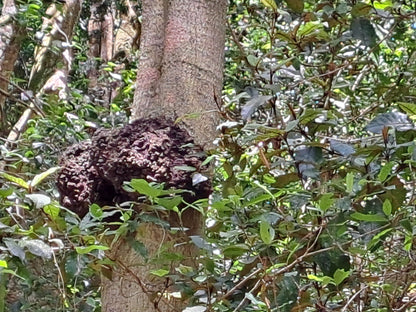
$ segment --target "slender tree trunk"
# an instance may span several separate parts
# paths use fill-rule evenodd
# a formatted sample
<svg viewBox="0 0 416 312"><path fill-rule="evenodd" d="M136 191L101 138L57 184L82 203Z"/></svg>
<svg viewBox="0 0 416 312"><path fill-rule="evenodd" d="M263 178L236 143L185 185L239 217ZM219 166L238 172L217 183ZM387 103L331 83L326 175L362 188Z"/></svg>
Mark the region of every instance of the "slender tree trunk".
<svg viewBox="0 0 416 312"><path fill-rule="evenodd" d="M114 21L111 3L105 0L92 1L90 12L91 10L91 13L88 25L89 41L89 51L88 55L91 63L88 74L89 84L89 91L93 96L94 100L103 106L108 107L110 103L112 90L111 86L109 86L108 81L101 79L100 75L99 66L111 60L113 56L114 32Z"/></svg>
<svg viewBox="0 0 416 312"><path fill-rule="evenodd" d="M225 16L227 0L142 0L142 35L140 39L140 57L135 96L132 108L132 119L163 116L180 120L182 125L187 128L197 143L207 148L211 147L212 141L215 137L215 128L217 116L215 97L221 94L222 82L225 34ZM102 278L102 311L107 312L123 311L127 312L138 311L181 311L186 303L182 300L174 300L171 293L175 290L167 286L167 281L150 277L149 270L158 266L149 264L125 242L121 241L118 245L113 247L110 256L116 263L111 279ZM185 263L190 264L195 256L195 249L189 244L184 244L190 240L184 235L172 235L155 224L144 224L138 229L136 238L145 244L149 252L149 259L159 260L158 255L163 244L171 246L170 251L180 253L188 259ZM184 227L198 228L199 220L184 218ZM172 261L171 267L178 265ZM196 114L190 119L189 114Z"/></svg>
<svg viewBox="0 0 416 312"><path fill-rule="evenodd" d="M45 13L50 17L45 19L42 28L44 34L41 44L35 49L35 62L32 68L29 80L29 88L38 98L45 93L57 93L61 99L66 99L67 95L67 76L72 63L71 46L71 41L74 27L78 21L82 3L82 0L66 0L61 13L53 2ZM30 107L24 111L18 121L11 130L8 136L8 141L12 142L16 141L25 128L34 111L35 105L32 103ZM49 27L52 30L48 31Z"/></svg>
<svg viewBox="0 0 416 312"><path fill-rule="evenodd" d="M17 12L15 1L9 0L5 0L3 3L2 14L0 20L0 134L7 130L7 121L5 111L5 103L7 98L9 81L11 75L14 69L14 65L18 57L20 45L20 40L23 30L16 22L14 18Z"/></svg>

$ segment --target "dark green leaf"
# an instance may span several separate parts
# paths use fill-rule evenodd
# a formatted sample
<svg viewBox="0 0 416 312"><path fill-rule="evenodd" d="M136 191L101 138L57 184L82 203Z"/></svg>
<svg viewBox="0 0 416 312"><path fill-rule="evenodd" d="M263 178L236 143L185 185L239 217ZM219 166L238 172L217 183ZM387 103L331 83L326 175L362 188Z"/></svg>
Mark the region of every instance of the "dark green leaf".
<svg viewBox="0 0 416 312"><path fill-rule="evenodd" d="M234 245L229 246L225 248L224 247L223 253L225 257L229 258L233 258L238 257L249 251L249 247L247 245L243 244L236 244Z"/></svg>
<svg viewBox="0 0 416 312"><path fill-rule="evenodd" d="M350 216L354 219L359 221L376 222L384 222L388 221L385 216L377 214L365 214L357 212L355 212Z"/></svg>
<svg viewBox="0 0 416 312"><path fill-rule="evenodd" d="M303 13L304 7L304 1L302 0L285 0L289 8L296 13Z"/></svg>
<svg viewBox="0 0 416 312"><path fill-rule="evenodd" d="M404 131L414 129L414 125L409 120L406 114L398 112L391 112L387 113L381 114L377 116L366 126L366 130L377 134L381 134L384 127L389 127L394 128L398 131Z"/></svg>
<svg viewBox="0 0 416 312"><path fill-rule="evenodd" d="M365 18L360 17L358 18L354 18L352 22L351 23L351 29L353 38L356 39L361 40L362 43L366 46L371 48L375 46L377 42L378 39L375 31L373 26L369 20Z"/></svg>

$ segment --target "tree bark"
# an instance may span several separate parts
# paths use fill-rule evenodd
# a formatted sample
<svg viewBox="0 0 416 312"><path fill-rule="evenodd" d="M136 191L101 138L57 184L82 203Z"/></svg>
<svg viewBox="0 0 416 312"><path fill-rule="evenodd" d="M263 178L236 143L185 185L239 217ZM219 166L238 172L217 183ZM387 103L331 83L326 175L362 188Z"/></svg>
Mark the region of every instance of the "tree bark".
<svg viewBox="0 0 416 312"><path fill-rule="evenodd" d="M205 148L210 148L215 135L217 112L215 97L221 95L224 56L226 0L142 0L142 35L140 39L140 57L134 101L132 108L132 119L161 116L180 120L182 125L190 132L196 142ZM195 250L189 242L189 238L183 234L175 235L155 224L147 223L141 225L137 231L136 239L144 243L148 250L151 261L147 262L125 242L121 241L113 247L109 256L116 264L111 278L102 277L102 311L107 312L124 311L128 312L137 311L181 311L186 304L184 298L174 299L172 295L175 289L168 285L169 280L151 277L149 270L161 267L152 263L160 259L161 250L167 246L169 251L181 253L185 259L185 264L190 265L195 259ZM185 227L198 228L199 220L183 217ZM179 263L169 262L171 270ZM188 117L194 113L193 119Z"/></svg>
<svg viewBox="0 0 416 312"><path fill-rule="evenodd" d="M21 40L20 40L23 30L14 19L17 12L17 8L15 2L11 0L5 0L3 3L2 14L0 20L0 88L0 134L7 130L7 121L5 111L5 104L7 97L9 82L10 77L14 69L14 65L18 57Z"/></svg>

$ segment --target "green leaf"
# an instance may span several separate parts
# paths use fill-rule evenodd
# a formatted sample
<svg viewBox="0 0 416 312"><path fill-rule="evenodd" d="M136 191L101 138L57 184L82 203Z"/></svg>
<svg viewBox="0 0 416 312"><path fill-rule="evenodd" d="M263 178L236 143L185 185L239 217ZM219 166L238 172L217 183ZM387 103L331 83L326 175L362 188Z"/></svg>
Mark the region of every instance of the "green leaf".
<svg viewBox="0 0 416 312"><path fill-rule="evenodd" d="M7 261L3 260L0 260L0 267L5 268L9 267L8 266L8 265Z"/></svg>
<svg viewBox="0 0 416 312"><path fill-rule="evenodd" d="M51 247L47 244L41 240L37 239L32 239L34 240L24 240L18 243L21 245L21 246L27 248L29 252L37 256L39 256L43 258L49 259L52 257L53 251Z"/></svg>
<svg viewBox="0 0 416 312"><path fill-rule="evenodd" d="M351 194L353 190L354 180L354 173L350 172L348 172L346 176L346 192L350 194Z"/></svg>
<svg viewBox="0 0 416 312"><path fill-rule="evenodd" d="M285 0L288 6L293 12L298 13L303 13L304 7L304 1L302 0Z"/></svg>
<svg viewBox="0 0 416 312"><path fill-rule="evenodd" d="M409 251L412 249L413 241L413 236L411 235L406 235L405 238L403 246L404 250Z"/></svg>
<svg viewBox="0 0 416 312"><path fill-rule="evenodd" d="M247 59L248 62L251 66L256 67L258 62L258 58L253 55L249 55L248 54Z"/></svg>
<svg viewBox="0 0 416 312"><path fill-rule="evenodd" d="M399 102L397 103L399 107L399 108L405 112L410 118L412 118L416 117L416 104L412 103L404 102Z"/></svg>
<svg viewBox="0 0 416 312"><path fill-rule="evenodd" d="M148 197L155 198L159 196L164 192L159 188L157 188L150 185L146 180L142 179L133 179L129 184L133 189L143 195L150 196Z"/></svg>
<svg viewBox="0 0 416 312"><path fill-rule="evenodd" d="M61 209L57 206L52 204L50 204L43 207L43 211L54 219L54 218L58 217Z"/></svg>
<svg viewBox="0 0 416 312"><path fill-rule="evenodd" d="M260 223L260 236L264 243L268 245L271 244L274 239L275 235L275 231L272 227L267 221L263 220Z"/></svg>
<svg viewBox="0 0 416 312"><path fill-rule="evenodd" d="M380 171L378 175L378 179L380 182L384 182L390 174L391 174L394 163L390 162L382 166Z"/></svg>
<svg viewBox="0 0 416 312"><path fill-rule="evenodd" d="M376 222L384 222L388 221L385 216L378 214L365 214L357 212L355 212L350 216L354 219L359 221Z"/></svg>
<svg viewBox="0 0 416 312"><path fill-rule="evenodd" d="M375 9L383 10L385 9L393 6L393 4L391 0L382 0L380 1L374 1L373 4Z"/></svg>
<svg viewBox="0 0 416 312"><path fill-rule="evenodd" d="M337 286L341 284L350 274L351 273L350 271L346 271L343 269L337 269L334 274L333 278L336 285Z"/></svg>
<svg viewBox="0 0 416 312"><path fill-rule="evenodd" d="M103 215L103 210L99 205L94 203L95 204L90 205L89 210L90 214L95 218L100 219Z"/></svg>
<svg viewBox="0 0 416 312"><path fill-rule="evenodd" d="M150 274L160 277L163 277L169 274L170 272L169 270L163 269L156 269L154 270L150 270Z"/></svg>
<svg viewBox="0 0 416 312"><path fill-rule="evenodd" d="M334 279L328 276L324 276L320 277L312 274L308 274L307 277L309 279L313 281L320 282L318 283L322 283L323 287L324 286L331 284L334 284Z"/></svg>
<svg viewBox="0 0 416 312"><path fill-rule="evenodd" d="M92 252L90 251L99 250L109 250L109 247L101 245L91 245L89 246L85 246L87 247L82 246L78 247L75 248L77 253L80 254L86 254Z"/></svg>
<svg viewBox="0 0 416 312"><path fill-rule="evenodd" d="M158 198L156 199L156 203L157 203L165 208L169 210L173 210L176 207L182 203L183 199L181 196L176 196L172 198Z"/></svg>
<svg viewBox="0 0 416 312"><path fill-rule="evenodd" d="M386 216L390 216L392 212L392 205L389 199L386 199L383 204L383 209L382 207L384 214L385 212Z"/></svg>
<svg viewBox="0 0 416 312"><path fill-rule="evenodd" d="M373 8L369 5L364 3L358 3L354 5L351 10L351 14L353 17L357 17L366 16L369 14L372 9Z"/></svg>
<svg viewBox="0 0 416 312"><path fill-rule="evenodd" d="M368 244L368 248L370 251L373 247L378 245L381 238L382 238L386 235L392 231L392 228L388 228L375 235Z"/></svg>
<svg viewBox="0 0 416 312"><path fill-rule="evenodd" d="M234 244L236 245L229 246L225 248L224 247L223 253L225 257L230 258L234 258L242 255L248 251L249 251L249 247L247 245L243 244Z"/></svg>
<svg viewBox="0 0 416 312"><path fill-rule="evenodd" d="M127 241L134 251L142 257L147 260L148 258L148 251L146 247L142 242L135 239L131 237L129 237L128 236Z"/></svg>
<svg viewBox="0 0 416 312"><path fill-rule="evenodd" d="M356 39L361 40L362 44L368 47L373 47L376 45L378 38L375 31L374 27L368 19L361 17L357 17L359 18L354 18L352 22L351 23L351 30L353 38Z"/></svg>
<svg viewBox="0 0 416 312"><path fill-rule="evenodd" d="M262 4L269 8L273 9L275 12L277 9L277 5L275 1L276 0L261 0Z"/></svg>
<svg viewBox="0 0 416 312"><path fill-rule="evenodd" d="M334 194L332 193L325 193L327 194L323 194L319 199L319 208L324 212L326 212L331 206L334 202L335 200L333 197Z"/></svg>
<svg viewBox="0 0 416 312"><path fill-rule="evenodd" d="M18 185L26 189L29 189L29 184L25 181L22 179L8 174L4 172L0 174L9 181Z"/></svg>
<svg viewBox="0 0 416 312"><path fill-rule="evenodd" d="M13 190L10 186L10 188L4 189L0 189L0 196L1 198L5 198L11 195L12 193L13 195Z"/></svg>
<svg viewBox="0 0 416 312"><path fill-rule="evenodd" d="M29 182L30 188L34 188L46 178L50 175L54 173L60 169L60 167L54 167L50 168L46 171L42 173L35 175L35 176L31 182L30 183Z"/></svg>
<svg viewBox="0 0 416 312"><path fill-rule="evenodd" d="M409 119L406 114L399 112L391 112L378 115L366 126L366 130L380 135L385 127L390 127L395 129L398 131L406 131L414 128L413 123Z"/></svg>

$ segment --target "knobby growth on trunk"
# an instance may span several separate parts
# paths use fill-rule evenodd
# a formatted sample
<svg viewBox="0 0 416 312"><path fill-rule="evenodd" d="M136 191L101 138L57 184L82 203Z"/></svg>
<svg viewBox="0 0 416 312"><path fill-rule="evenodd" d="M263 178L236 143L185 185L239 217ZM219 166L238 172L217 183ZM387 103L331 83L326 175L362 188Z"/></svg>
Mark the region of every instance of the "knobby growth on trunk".
<svg viewBox="0 0 416 312"><path fill-rule="evenodd" d="M199 173L207 169L202 167L203 156L201 149L193 144L192 140L186 131L175 125L172 121L161 118L154 119L140 119L120 129L100 129L93 136L90 142L83 142L67 149L61 159L62 169L58 177L57 185L61 195L61 201L64 206L77 213L80 217L84 217L93 203L103 206L137 199L137 194L129 193L123 189L123 182L133 179L143 179L153 182L164 183L165 188L173 188L190 190L194 194L184 193L185 201L190 202L200 198L206 198L210 192L210 185L208 181L196 184L192 183L192 176L196 173L181 169L181 166L188 166L196 168Z"/></svg>

